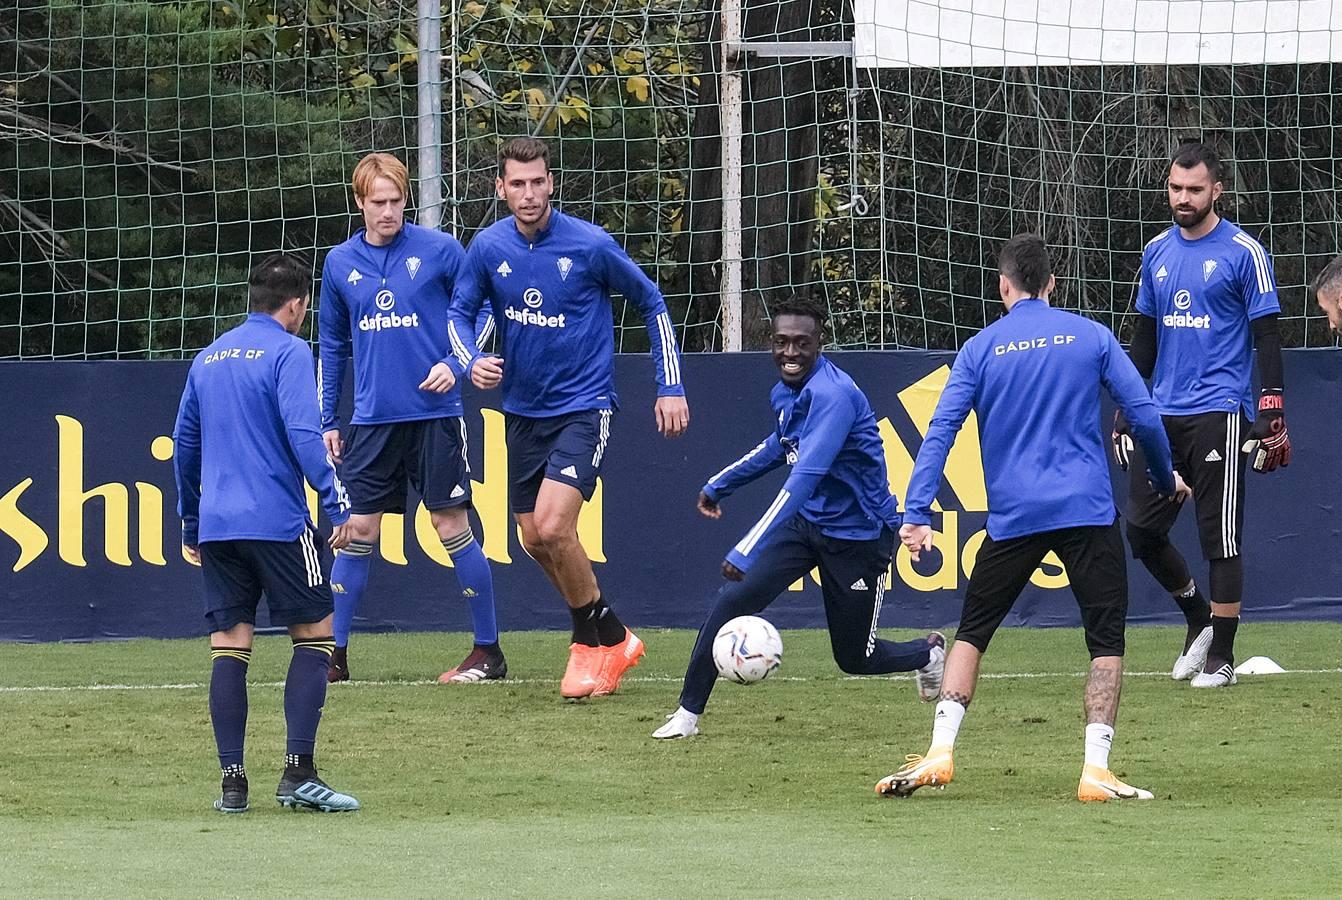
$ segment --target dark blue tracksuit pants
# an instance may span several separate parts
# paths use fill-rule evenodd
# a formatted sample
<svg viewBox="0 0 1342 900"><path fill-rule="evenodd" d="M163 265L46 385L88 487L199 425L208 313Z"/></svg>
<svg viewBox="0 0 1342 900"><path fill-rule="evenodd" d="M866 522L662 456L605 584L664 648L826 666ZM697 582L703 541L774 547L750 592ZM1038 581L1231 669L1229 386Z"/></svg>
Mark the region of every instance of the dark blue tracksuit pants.
<svg viewBox="0 0 1342 900"><path fill-rule="evenodd" d="M693 648L679 704L692 713L702 714L714 685L716 671L712 658L712 644L720 628L733 617L762 613L795 580L818 567L833 655L840 668L848 674L873 675L915 670L928 664L930 647L924 638L899 643L876 638L877 624L894 537L887 529L875 540L857 541L825 537L818 526L796 515L763 551L741 582L727 582L720 591Z"/></svg>

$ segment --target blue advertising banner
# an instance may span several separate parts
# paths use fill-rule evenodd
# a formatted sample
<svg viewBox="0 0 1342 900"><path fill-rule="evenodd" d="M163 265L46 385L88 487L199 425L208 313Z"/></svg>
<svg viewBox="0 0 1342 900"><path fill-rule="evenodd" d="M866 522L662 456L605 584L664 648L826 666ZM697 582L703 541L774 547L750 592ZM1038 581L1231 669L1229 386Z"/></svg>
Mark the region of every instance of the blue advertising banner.
<svg viewBox="0 0 1342 900"><path fill-rule="evenodd" d="M37 641L189 636L203 634L199 572L181 554L172 471L172 425L187 366L180 362L0 363L0 420L5 423L0 452L0 641ZM692 418L687 436L668 442L654 431L652 366L645 356L620 357L616 368L622 408L614 422L600 488L581 516L580 534L606 595L635 626L697 627L720 582L719 561L774 496L785 473L775 472L726 501L721 521L699 517L694 502L704 479L755 445L773 426L766 396L777 372L767 354L691 355L683 362ZM1289 469L1248 478L1244 550L1246 565L1245 615L1249 620L1342 619L1342 497L1333 455L1342 444L1342 420L1336 407L1342 373L1335 350L1287 351L1287 415L1296 455ZM901 551L880 618L885 627L935 627L956 622L968 572L984 535L986 502L976 423L970 418L951 455L941 493L936 551L916 566ZM501 625L504 629L566 628L569 620L562 602L520 545L508 508L507 458L497 394L466 390L478 533L494 567ZM448 561L421 506L416 515L387 517L357 629L468 630L469 620ZM852 352L831 355L865 389L878 415L892 487L901 496L954 355L922 352ZM1061 627L1079 622L1063 569L1046 559L1007 624ZM1139 565L1129 564L1132 624L1178 622L1178 611ZM784 629L824 624L815 580L805 577L771 607L768 616ZM1182 516L1174 537L1192 556L1196 576L1205 578L1189 511ZM1115 484L1122 498L1124 476L1115 470Z"/></svg>

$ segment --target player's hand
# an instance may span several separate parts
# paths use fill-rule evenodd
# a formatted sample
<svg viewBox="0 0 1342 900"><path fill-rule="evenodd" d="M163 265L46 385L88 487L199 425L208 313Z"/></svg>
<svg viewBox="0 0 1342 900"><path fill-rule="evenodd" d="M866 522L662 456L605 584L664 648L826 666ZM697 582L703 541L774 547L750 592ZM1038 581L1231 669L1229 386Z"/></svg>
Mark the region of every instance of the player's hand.
<svg viewBox="0 0 1342 900"><path fill-rule="evenodd" d="M445 363L439 362L431 368L425 380L419 385L419 389L440 394L448 392L455 386L456 378L449 366Z"/></svg>
<svg viewBox="0 0 1342 900"><path fill-rule="evenodd" d="M347 520L344 524L334 527L328 542L332 550L338 550L343 549L348 546L353 537L352 522Z"/></svg>
<svg viewBox="0 0 1342 900"><path fill-rule="evenodd" d="M504 358L495 356L482 356L475 359L471 365L470 374L472 383L479 389L488 390L496 387L502 382Z"/></svg>
<svg viewBox="0 0 1342 900"><path fill-rule="evenodd" d="M342 461L342 456L344 443L341 439L339 429L332 429L327 431L323 432L322 438L328 453L333 461L338 464Z"/></svg>
<svg viewBox="0 0 1342 900"><path fill-rule="evenodd" d="M734 582L740 582L744 580L745 574L729 561L724 560L721 571L723 577L727 580Z"/></svg>
<svg viewBox="0 0 1342 900"><path fill-rule="evenodd" d="M670 396L658 397L655 406L655 416L659 433L668 438L676 438L683 434L688 427L689 417L688 403L684 397Z"/></svg>
<svg viewBox="0 0 1342 900"><path fill-rule="evenodd" d="M1175 492L1166 499L1175 504L1181 504L1193 496L1193 492L1191 488L1177 471L1173 472L1175 484Z"/></svg>
<svg viewBox="0 0 1342 900"><path fill-rule="evenodd" d="M701 491L698 496L697 504L697 508L700 513L705 516L712 519L720 519L722 512L719 503Z"/></svg>
<svg viewBox="0 0 1342 900"><path fill-rule="evenodd" d="M1130 426L1121 409L1116 411L1111 437L1115 461L1124 472L1128 471L1134 447Z"/></svg>
<svg viewBox="0 0 1342 900"><path fill-rule="evenodd" d="M1250 430L1248 437L1241 450L1252 455L1251 468L1260 473L1270 472L1281 466L1288 466L1291 459L1292 449L1284 417L1281 391L1265 391L1260 398L1257 416Z"/></svg>
<svg viewBox="0 0 1342 900"><path fill-rule="evenodd" d="M915 562L919 560L921 551L930 551L933 545L932 532L929 525L903 524L900 529L899 536L904 546L909 549L911 557Z"/></svg>
<svg viewBox="0 0 1342 900"><path fill-rule="evenodd" d="M192 565L201 566L201 556L198 546L183 544L183 554Z"/></svg>

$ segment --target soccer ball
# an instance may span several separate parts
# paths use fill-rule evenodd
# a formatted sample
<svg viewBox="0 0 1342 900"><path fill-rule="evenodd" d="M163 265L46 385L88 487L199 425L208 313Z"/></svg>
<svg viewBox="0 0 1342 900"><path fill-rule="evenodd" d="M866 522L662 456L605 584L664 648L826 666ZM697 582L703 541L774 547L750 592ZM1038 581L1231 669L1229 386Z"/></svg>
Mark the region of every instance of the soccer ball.
<svg viewBox="0 0 1342 900"><path fill-rule="evenodd" d="M740 616L729 621L718 631L713 644L713 660L720 677L742 684L752 684L763 680L781 665L783 650L781 637L773 625L764 619L754 616Z"/></svg>

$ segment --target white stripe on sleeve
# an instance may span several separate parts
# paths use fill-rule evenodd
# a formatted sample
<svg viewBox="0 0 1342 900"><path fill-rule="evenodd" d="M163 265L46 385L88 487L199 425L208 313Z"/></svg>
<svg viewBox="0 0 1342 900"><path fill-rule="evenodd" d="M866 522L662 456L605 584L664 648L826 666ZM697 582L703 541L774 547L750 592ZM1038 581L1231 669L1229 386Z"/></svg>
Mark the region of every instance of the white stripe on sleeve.
<svg viewBox="0 0 1342 900"><path fill-rule="evenodd" d="M790 492L782 488L764 515L736 546L737 552L744 556L749 556L762 536L772 524L777 515L790 498Z"/></svg>

